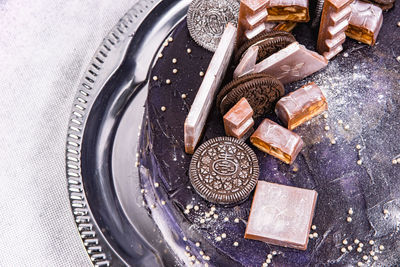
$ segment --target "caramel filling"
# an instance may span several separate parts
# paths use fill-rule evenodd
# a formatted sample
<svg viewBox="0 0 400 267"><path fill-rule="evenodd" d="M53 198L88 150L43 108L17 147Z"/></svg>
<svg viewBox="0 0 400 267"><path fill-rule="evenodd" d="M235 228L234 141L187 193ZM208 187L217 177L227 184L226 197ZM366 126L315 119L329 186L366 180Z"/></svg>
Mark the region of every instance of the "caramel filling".
<svg viewBox="0 0 400 267"><path fill-rule="evenodd" d="M281 31L291 32L297 24L298 23L293 21L289 21L287 22L281 23L277 25L274 29L274 30Z"/></svg>
<svg viewBox="0 0 400 267"><path fill-rule="evenodd" d="M346 35L351 38L366 44L370 45L374 45L375 41L374 40L374 36L373 32L372 32L367 29L355 26L350 24L348 27L348 29L346 31Z"/></svg>
<svg viewBox="0 0 400 267"><path fill-rule="evenodd" d="M277 7L272 7L267 9L268 12L267 21L289 21L304 22L308 22L309 18L308 9L303 7L297 6L288 6L286 7L281 6Z"/></svg>
<svg viewBox="0 0 400 267"><path fill-rule="evenodd" d="M292 130L305 122L318 115L324 111L326 110L327 106L325 101L322 100L315 103L309 107L303 112L295 116L293 119L289 120L288 125L288 130Z"/></svg>
<svg viewBox="0 0 400 267"><path fill-rule="evenodd" d="M251 137L251 143L255 146L262 151L271 155L281 160L287 164L290 164L291 162L291 156L285 153L279 149L274 147L267 143L256 137Z"/></svg>

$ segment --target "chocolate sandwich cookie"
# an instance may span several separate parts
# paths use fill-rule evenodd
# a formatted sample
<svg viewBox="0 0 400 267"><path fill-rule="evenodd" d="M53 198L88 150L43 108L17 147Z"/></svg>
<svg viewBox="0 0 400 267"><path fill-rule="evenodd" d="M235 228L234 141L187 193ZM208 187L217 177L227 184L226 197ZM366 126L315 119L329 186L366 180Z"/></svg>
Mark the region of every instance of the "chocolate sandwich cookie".
<svg viewBox="0 0 400 267"><path fill-rule="evenodd" d="M216 100L216 105L217 109L220 109L220 105L223 98L234 88L235 88L239 85L247 82L256 78L258 78L269 77L270 76L262 73L255 73L253 74L248 74L235 79L223 87L218 94Z"/></svg>
<svg viewBox="0 0 400 267"><path fill-rule="evenodd" d="M284 94L284 87L282 83L276 78L270 75L264 74L264 76L260 78L254 78L245 82L239 84L223 97L219 106L221 114L224 114L231 108L243 97L248 101L254 112L253 118L256 118L272 111L275 104Z"/></svg>
<svg viewBox="0 0 400 267"><path fill-rule="evenodd" d="M296 41L295 37L291 33L284 31L272 31L270 32L266 32L259 35L252 39L247 41L240 47L235 55L235 64L238 64L241 58L247 50L251 47L255 45L259 46L259 50L257 58L257 63L280 50L286 47L290 44Z"/></svg>
<svg viewBox="0 0 400 267"><path fill-rule="evenodd" d="M201 145L196 151L193 156L190 164L189 175L191 183L196 192L205 199L213 203L228 205L244 201L254 189L258 181L259 171L258 160L253 150L243 142L238 139L231 137L218 137L209 140Z"/></svg>

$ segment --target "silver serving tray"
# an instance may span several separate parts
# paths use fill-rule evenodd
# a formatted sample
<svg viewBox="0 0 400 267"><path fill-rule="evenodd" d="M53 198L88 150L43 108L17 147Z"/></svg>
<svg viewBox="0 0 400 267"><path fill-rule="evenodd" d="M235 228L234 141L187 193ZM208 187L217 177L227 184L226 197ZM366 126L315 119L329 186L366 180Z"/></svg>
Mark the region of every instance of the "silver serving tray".
<svg viewBox="0 0 400 267"><path fill-rule="evenodd" d="M177 1L171 0L139 0L121 19L103 41L94 56L80 84L74 101L68 129L66 152L67 179L70 201L75 221L83 243L94 266L169 266L176 265L177 261L164 243L156 226L141 206L142 202L139 186L138 170L135 165L139 127L142 121L144 102L147 94L148 76L156 54L165 38L178 23L185 17L190 0ZM128 63L124 58L132 59Z"/></svg>

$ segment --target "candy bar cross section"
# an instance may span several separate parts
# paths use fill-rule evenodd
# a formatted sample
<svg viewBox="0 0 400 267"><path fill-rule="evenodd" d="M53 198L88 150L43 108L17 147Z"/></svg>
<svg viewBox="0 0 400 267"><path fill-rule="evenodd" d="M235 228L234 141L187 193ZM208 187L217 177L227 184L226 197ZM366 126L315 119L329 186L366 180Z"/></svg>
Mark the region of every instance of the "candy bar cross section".
<svg viewBox="0 0 400 267"><path fill-rule="evenodd" d="M202 83L197 93L184 124L184 140L186 153L193 154L196 146L199 141L201 135L217 91L225 74L234 50L236 33L236 28L230 23L228 23L222 36L220 42L216 51L212 58Z"/></svg>
<svg viewBox="0 0 400 267"><path fill-rule="evenodd" d="M246 98L241 98L241 100L226 113L223 118L225 131L228 136L232 136L241 139L250 129L254 125L254 121L252 117L254 113L251 107Z"/></svg>
<svg viewBox="0 0 400 267"><path fill-rule="evenodd" d="M262 72L276 77L284 84L285 84L300 80L318 71L327 66L328 62L324 57L315 52L309 50L297 42L294 42L286 47L255 65L253 73L258 73Z"/></svg>
<svg viewBox="0 0 400 267"><path fill-rule="evenodd" d="M264 119L260 125L250 138L251 143L262 151L267 153L279 159L288 164L292 164L303 147L304 144L300 136L293 132L268 119Z"/></svg>
<svg viewBox="0 0 400 267"><path fill-rule="evenodd" d="M270 0L267 5L268 16L267 17L267 21L286 21L303 22L307 22L310 20L309 13L309 5L308 0Z"/></svg>
<svg viewBox="0 0 400 267"><path fill-rule="evenodd" d="M328 105L326 99L321 90L314 82L310 82L312 83L307 84L295 91L286 96L281 98L277 103L275 108L275 112L281 121L286 125L289 130L292 130L303 123L318 115L327 109Z"/></svg>
<svg viewBox="0 0 400 267"><path fill-rule="evenodd" d="M369 45L374 45L378 36L380 30L383 22L383 18L382 9L372 4L356 0L351 5L351 14L348 27L346 31L346 35L351 38Z"/></svg>
<svg viewBox="0 0 400 267"><path fill-rule="evenodd" d="M343 44L346 38L345 32L348 26L348 23L351 12L350 4L354 1L352 0L326 0L323 7L319 31L317 45L317 51L329 60L343 50L342 44Z"/></svg>
<svg viewBox="0 0 400 267"><path fill-rule="evenodd" d="M309 234L318 195L316 191L277 184L262 181L258 181L245 233L245 238L266 242L270 244L303 250L307 249Z"/></svg>

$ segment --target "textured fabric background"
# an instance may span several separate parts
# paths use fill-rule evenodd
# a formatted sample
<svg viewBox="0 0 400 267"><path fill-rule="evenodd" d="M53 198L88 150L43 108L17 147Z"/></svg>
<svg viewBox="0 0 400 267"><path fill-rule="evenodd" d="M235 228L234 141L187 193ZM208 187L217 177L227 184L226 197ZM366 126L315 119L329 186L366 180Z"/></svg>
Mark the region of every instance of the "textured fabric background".
<svg viewBox="0 0 400 267"><path fill-rule="evenodd" d="M136 0L33 0L0 0L0 174L0 266L90 266L90 262L78 235L69 205L65 172L64 154L67 125L72 103L79 81L95 51L107 33L133 4Z"/></svg>

